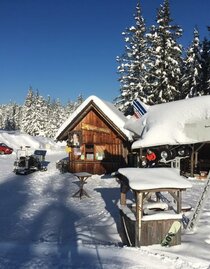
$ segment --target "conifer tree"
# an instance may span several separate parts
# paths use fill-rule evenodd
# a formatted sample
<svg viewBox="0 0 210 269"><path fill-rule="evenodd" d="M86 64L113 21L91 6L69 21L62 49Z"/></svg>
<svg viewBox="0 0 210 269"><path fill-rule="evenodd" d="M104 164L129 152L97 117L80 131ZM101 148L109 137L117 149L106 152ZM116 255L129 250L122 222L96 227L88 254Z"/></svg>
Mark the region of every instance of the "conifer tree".
<svg viewBox="0 0 210 269"><path fill-rule="evenodd" d="M68 118L74 111L75 109L75 102L74 102L70 100L69 99L65 107L65 113Z"/></svg>
<svg viewBox="0 0 210 269"><path fill-rule="evenodd" d="M53 101L50 108L50 133L49 137L54 137L57 131L62 124L66 119L65 109L62 105L59 99L57 99Z"/></svg>
<svg viewBox="0 0 210 269"><path fill-rule="evenodd" d="M209 95L210 93L210 41L205 38L204 39L202 43L202 50L201 55L202 59L201 63L202 73L202 79L201 84L202 94L207 95Z"/></svg>
<svg viewBox="0 0 210 269"><path fill-rule="evenodd" d="M13 108L12 106L13 114L14 121L15 127L14 125L14 130L20 130L20 128L22 120L22 105L19 105L15 103L13 103Z"/></svg>
<svg viewBox="0 0 210 269"><path fill-rule="evenodd" d="M23 107L22 112L22 116L21 131L26 133L31 134L33 133L32 128L34 112L35 108L34 109L35 96L32 87L30 87L27 94Z"/></svg>
<svg viewBox="0 0 210 269"><path fill-rule="evenodd" d="M40 96L38 91L37 91L35 96L34 103L33 105L34 109L32 120L32 129L31 134L35 136L39 135L40 136L45 136L46 129L47 125L48 117L47 119L48 114L47 113L47 108L48 110L47 104L45 100L42 96Z"/></svg>
<svg viewBox="0 0 210 269"><path fill-rule="evenodd" d="M146 96L144 91L145 77L146 68L145 64L146 52L146 41L145 37L146 29L144 20L141 14L140 2L137 3L136 9L136 13L134 16L135 22L135 26L132 26L126 30L123 34L125 43L125 51L123 55L117 58L117 62L119 63L118 70L119 77L119 81L121 85L120 91L120 95L115 99L115 104L121 111L125 111L129 106L135 98L139 97L142 101L146 102Z"/></svg>
<svg viewBox="0 0 210 269"><path fill-rule="evenodd" d="M54 132L55 134L54 127L54 123L56 120L56 115L54 115L52 107L51 97L49 96L48 95L46 102L46 118L47 120L45 126L45 136L50 138L54 137Z"/></svg>
<svg viewBox="0 0 210 269"><path fill-rule="evenodd" d="M184 60L184 66L183 71L184 71L182 79L182 94L183 98L188 98L196 96L201 95L203 94L202 89L202 67L201 62L202 64L201 49L201 45L199 37L199 33L197 29L195 27L194 32L194 34L192 43L187 50L186 54L186 58Z"/></svg>
<svg viewBox="0 0 210 269"><path fill-rule="evenodd" d="M3 129L3 105L0 105L0 129Z"/></svg>
<svg viewBox="0 0 210 269"><path fill-rule="evenodd" d="M151 26L150 33L147 34L148 42L148 47L149 69L148 71L146 92L149 104L162 103L175 100L180 98L179 83L181 74L182 56L182 46L177 43L177 39L182 36L182 29L177 25L172 25L172 20L170 14L170 8L168 0L164 0L163 4L158 11L156 22L158 24Z"/></svg>
<svg viewBox="0 0 210 269"><path fill-rule="evenodd" d="M75 109L74 110L83 103L84 100L82 94L78 94L80 95L78 96L75 104Z"/></svg>
<svg viewBox="0 0 210 269"><path fill-rule="evenodd" d="M20 109L18 105L16 103L10 102L10 103L4 106L4 117L3 128L6 130L15 130L19 129L20 121L19 119L20 115Z"/></svg>

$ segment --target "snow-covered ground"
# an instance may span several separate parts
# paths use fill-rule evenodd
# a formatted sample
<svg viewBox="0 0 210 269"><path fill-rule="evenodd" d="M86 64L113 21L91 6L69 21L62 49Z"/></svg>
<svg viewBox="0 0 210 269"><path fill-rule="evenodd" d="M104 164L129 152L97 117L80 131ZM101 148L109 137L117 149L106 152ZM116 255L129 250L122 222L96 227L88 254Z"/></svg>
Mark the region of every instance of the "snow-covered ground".
<svg viewBox="0 0 210 269"><path fill-rule="evenodd" d="M47 143L47 152L46 159L49 163L47 172L37 172L24 176L13 174L13 163L16 157L15 152L11 155L0 155L0 269L35 268L44 268L103 269L117 269L130 268L134 269L173 268L187 269L191 268L198 269L210 268L210 200L206 203L196 230L192 233L182 233L182 245L167 248L155 245L138 249L122 246L121 239L118 232L120 225L117 203L119 202L119 185L114 178L95 175L90 178L85 186L90 198L77 199L71 196L79 189L77 179L70 173L61 174L56 168L56 161L67 156L64 148L44 139L13 133L0 132L0 142L4 142L16 149L20 146L30 145L32 149L44 147ZM188 179L193 186L183 196L184 203L194 206L206 182L193 179Z"/></svg>

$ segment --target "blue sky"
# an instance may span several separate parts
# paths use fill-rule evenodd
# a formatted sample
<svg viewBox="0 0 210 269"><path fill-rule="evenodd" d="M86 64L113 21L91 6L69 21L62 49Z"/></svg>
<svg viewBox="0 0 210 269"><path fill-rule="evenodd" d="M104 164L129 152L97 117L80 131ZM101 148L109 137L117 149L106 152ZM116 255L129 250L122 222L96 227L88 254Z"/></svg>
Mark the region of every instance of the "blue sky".
<svg viewBox="0 0 210 269"><path fill-rule="evenodd" d="M124 44L122 33L126 27L134 25L134 15L137 0L0 0L0 89L1 95L0 104L8 103L10 100L22 104L24 101L30 85L34 90L38 89L41 95L45 97L49 95L53 98L59 98L64 105L68 100L74 101L81 93L85 99L90 95L96 95L100 98L111 101L118 95L120 86L118 81L116 56L121 55L124 51ZM210 24L209 9L210 11L210 0L170 0L171 14L174 23L179 24L184 32L180 41L185 47L189 45L192 39L194 26L199 28L201 40L205 36L210 37L206 27ZM141 0L142 14L148 26L155 23L157 9L164 0Z"/></svg>

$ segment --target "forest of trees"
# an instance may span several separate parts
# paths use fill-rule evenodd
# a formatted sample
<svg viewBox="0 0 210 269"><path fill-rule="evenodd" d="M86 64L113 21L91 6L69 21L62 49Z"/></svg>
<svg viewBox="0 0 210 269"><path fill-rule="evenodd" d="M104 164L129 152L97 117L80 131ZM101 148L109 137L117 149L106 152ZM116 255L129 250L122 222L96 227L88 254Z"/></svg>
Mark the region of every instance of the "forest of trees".
<svg viewBox="0 0 210 269"><path fill-rule="evenodd" d="M7 130L19 130L22 132L29 134L33 136L42 136L51 138L55 138L54 137L58 129L61 125L69 116L83 101L82 96L78 96L77 100L74 102L69 100L66 105L62 105L59 99L53 100L49 97L46 99L41 96L38 91L35 91L30 87L24 103L23 105L18 105L15 103L11 103L4 105L0 105L0 129Z"/></svg>
<svg viewBox="0 0 210 269"><path fill-rule="evenodd" d="M134 26L129 27L122 33L125 41L125 50L123 54L117 57L118 67L118 71L120 86L120 94L115 100L115 105L122 111L126 111L134 99L138 98L145 103L149 105L177 100L202 95L206 95L210 94L210 42L206 37L202 42L199 37L199 30L195 27L192 33L192 42L188 48L184 48L177 40L182 36L183 31L179 26L174 24L171 17L169 0L164 0L157 13L155 24L146 29L145 21L142 15L140 1L138 2L134 16ZM209 32L210 28L206 26Z"/></svg>

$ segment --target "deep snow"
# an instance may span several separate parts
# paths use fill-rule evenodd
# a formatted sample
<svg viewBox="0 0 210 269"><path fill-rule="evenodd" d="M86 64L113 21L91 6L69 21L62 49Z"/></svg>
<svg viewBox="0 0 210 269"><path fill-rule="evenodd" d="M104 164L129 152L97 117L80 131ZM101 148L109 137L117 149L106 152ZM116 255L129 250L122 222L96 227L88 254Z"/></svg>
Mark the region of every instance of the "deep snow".
<svg viewBox="0 0 210 269"><path fill-rule="evenodd" d="M140 118L131 117L125 124L124 128L134 132L139 138L132 144L132 148L135 149L143 147L148 147L160 145L168 145L191 144L200 142L209 141L210 113L210 96L208 95L165 103L147 106L147 112Z"/></svg>
<svg viewBox="0 0 210 269"><path fill-rule="evenodd" d="M120 226L118 209L117 205L119 201L119 185L115 178L95 175L91 177L85 187L91 198L78 199L71 196L78 190L78 180L70 173L61 174L56 168L56 161L66 156L64 148L41 138L33 138L27 135L15 134L8 134L0 132L0 142L4 142L16 148L23 144L28 145L32 148L43 147L47 144L47 152L46 159L49 163L47 172L37 172L24 176L13 174L13 163L15 159L15 152L11 155L0 155L0 257L0 268L53 268L82 268L86 269L111 268L115 269L130 268L134 269L173 268L187 269L192 268L200 269L210 268L210 203L208 199L203 211L196 231L192 233L182 233L182 245L167 248L155 245L138 249L122 246L121 239L118 232ZM194 206L206 182L195 179L188 179L193 187L183 194L183 202Z"/></svg>

